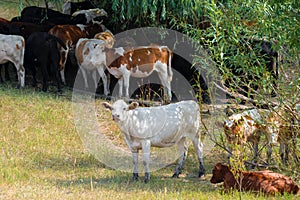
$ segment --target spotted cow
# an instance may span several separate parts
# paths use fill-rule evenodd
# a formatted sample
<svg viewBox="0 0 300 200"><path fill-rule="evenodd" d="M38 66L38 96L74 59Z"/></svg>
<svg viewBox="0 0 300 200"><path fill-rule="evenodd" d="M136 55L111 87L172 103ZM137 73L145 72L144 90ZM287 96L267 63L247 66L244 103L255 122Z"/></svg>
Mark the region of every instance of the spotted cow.
<svg viewBox="0 0 300 200"><path fill-rule="evenodd" d="M156 107L149 107L137 108L138 103L134 102L129 105L122 100L118 100L111 105L105 101L102 105L112 112L112 117L119 127L122 132L126 143L131 151L134 165L133 176L134 181L138 179L138 154L139 150L142 150L145 169L145 177L144 181L147 182L150 180L150 170L149 166L150 158L150 150L151 146L162 148L165 147L170 147L177 144L180 157L173 177L178 177L182 170L183 162L186 158L188 149L186 138L192 139L199 163L199 178L205 174L205 170L203 162L203 145L200 139L199 131L200 131L200 112L198 103L191 100L187 101L183 101L162 106Z"/></svg>
<svg viewBox="0 0 300 200"><path fill-rule="evenodd" d="M97 34L93 37L96 39L91 39L83 38L79 39L76 46L75 53L76 59L79 67L82 73L84 80L85 87L87 90L88 86L87 75L86 70L90 71L94 69L93 78L95 84L95 88L97 88L98 82L96 78L96 74L95 69L97 70L101 77L103 82L104 88L104 95L108 95L109 91L109 89L108 91L109 86L107 82L107 78L105 74L106 65L104 57L103 58L104 54L102 53L104 48L112 48L112 47L114 43L114 38L113 34L109 31L105 31Z"/></svg>
<svg viewBox="0 0 300 200"><path fill-rule="evenodd" d="M11 62L15 65L17 71L18 77L18 88L20 87L24 87L25 85L25 70L23 64L24 60L25 46L25 41L23 37L22 36L12 35L6 35L0 34L0 64L2 64L6 63L10 61Z"/></svg>
<svg viewBox="0 0 300 200"><path fill-rule="evenodd" d="M171 90L171 83L173 75L171 66L171 62L173 55L172 51L166 46L146 46L136 47L133 49L128 49L127 51L122 47L109 49L109 48L104 49L105 55L105 60L108 71L118 79L119 87L119 97L123 96L123 83L125 88L125 97L129 99L129 81L131 76L138 78L142 78L147 77L153 73L153 71L157 71L159 77L162 84L164 88L164 94L168 96L168 101L171 101L172 97Z"/></svg>

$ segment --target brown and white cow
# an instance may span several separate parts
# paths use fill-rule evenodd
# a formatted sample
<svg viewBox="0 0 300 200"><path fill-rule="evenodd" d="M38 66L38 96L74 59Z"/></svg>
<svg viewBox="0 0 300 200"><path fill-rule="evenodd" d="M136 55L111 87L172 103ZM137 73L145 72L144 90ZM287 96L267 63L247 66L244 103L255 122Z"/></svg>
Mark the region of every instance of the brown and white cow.
<svg viewBox="0 0 300 200"><path fill-rule="evenodd" d="M210 182L214 184L224 182L224 190L236 189L240 189L243 191L249 191L262 192L266 194L270 194L273 195L277 193L283 194L285 193L296 194L300 194L300 190L296 183L290 178L281 174L269 170L259 171L251 171L247 172L239 171L235 174L231 171L230 166L219 163L217 163L212 171L213 175Z"/></svg>
<svg viewBox="0 0 300 200"><path fill-rule="evenodd" d="M64 71L67 58L68 54L71 49L75 49L76 44L79 39L82 38L93 38L95 34L103 31L104 27L104 26L100 24L96 24L82 25L79 24L75 25L57 25L52 28L49 30L49 34L54 35L59 38L64 42L67 49L65 49L60 45L58 45L59 50L61 55L60 64L61 77L64 84L66 84Z"/></svg>
<svg viewBox="0 0 300 200"><path fill-rule="evenodd" d="M172 51L166 46L156 46L144 46L136 47L127 51L122 47L117 48L105 49L106 64L108 71L118 79L119 87L119 96L122 97L123 83L125 88L125 97L129 99L129 80L131 76L138 78L142 78L147 77L152 74L153 71L157 71L159 77L162 84L164 88L164 94L168 96L168 101L171 101L172 96L171 91L171 84L173 73L171 67L171 62L173 55Z"/></svg>
<svg viewBox="0 0 300 200"><path fill-rule="evenodd" d="M25 46L25 41L23 37L22 36L12 35L6 35L0 34L0 64L3 64L8 62L8 61L12 62L15 66L17 71L18 77L18 87L24 87L25 83L25 70L23 64L24 60Z"/></svg>
<svg viewBox="0 0 300 200"><path fill-rule="evenodd" d="M229 152L228 159L232 154L232 145L243 145L247 142L251 142L253 147L254 152L253 156L255 160L258 156L258 144L260 140L261 133L266 133L264 123L269 112L268 110L251 109L237 114L233 114L229 116L227 120L225 120L223 125L226 138L229 145ZM229 162L230 164L230 158Z"/></svg>
<svg viewBox="0 0 300 200"><path fill-rule="evenodd" d="M98 82L96 78L96 73L95 68L101 76L103 82L104 88L104 94L108 96L108 90L109 86L107 82L107 78L105 74L106 65L105 60L105 55L102 51L106 48L112 48L114 42L114 38L113 34L109 31L105 31L95 35L94 39L81 38L77 43L75 51L75 56L79 67L82 73L84 81L85 87L87 90L88 86L87 75L86 70L90 71L94 69L93 77L95 85L95 88L97 88Z"/></svg>
<svg viewBox="0 0 300 200"><path fill-rule="evenodd" d="M152 74L153 71L157 71L162 84L165 90L165 95L168 95L169 101L172 99L171 90L171 84L173 73L171 67L171 61L173 54L169 48L165 46L142 46L128 49L123 47L115 48L109 48L113 43L109 41L114 41L111 39L107 39L105 35L95 36L95 37L109 42L105 46L103 42L92 40L81 39L76 46L76 56L78 64L81 68L92 69L97 68L104 82L104 66L106 66L109 72L119 80L119 96L123 97L123 82L125 89L125 97L129 99L129 82L130 76L141 78L147 77ZM87 79L84 71L83 74L85 81L85 87L88 88Z"/></svg>

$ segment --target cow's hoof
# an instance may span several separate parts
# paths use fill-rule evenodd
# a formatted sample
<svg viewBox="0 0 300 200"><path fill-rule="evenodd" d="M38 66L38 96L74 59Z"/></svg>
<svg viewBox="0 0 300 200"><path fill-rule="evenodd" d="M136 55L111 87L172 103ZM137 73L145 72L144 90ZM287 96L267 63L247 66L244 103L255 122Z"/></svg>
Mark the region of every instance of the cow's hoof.
<svg viewBox="0 0 300 200"><path fill-rule="evenodd" d="M173 178L179 178L179 174L181 173L177 173L175 172L172 177Z"/></svg>
<svg viewBox="0 0 300 200"><path fill-rule="evenodd" d="M199 172L199 173L198 177L200 178L206 175L205 174L204 172Z"/></svg>
<svg viewBox="0 0 300 200"><path fill-rule="evenodd" d="M147 173L146 171L145 176L144 183L148 183L150 179L150 173Z"/></svg>
<svg viewBox="0 0 300 200"><path fill-rule="evenodd" d="M134 181L138 181L138 176L139 178L138 173L133 173L132 181L133 180Z"/></svg>

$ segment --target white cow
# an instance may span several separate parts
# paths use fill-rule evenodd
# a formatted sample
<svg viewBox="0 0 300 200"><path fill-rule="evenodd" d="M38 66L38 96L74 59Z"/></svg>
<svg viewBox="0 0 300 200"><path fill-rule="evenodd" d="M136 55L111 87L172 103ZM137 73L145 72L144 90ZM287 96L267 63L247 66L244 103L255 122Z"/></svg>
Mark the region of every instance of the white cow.
<svg viewBox="0 0 300 200"><path fill-rule="evenodd" d="M138 180L138 153L142 148L143 156L143 161L145 168L145 177L144 181L147 182L150 180L150 171L149 167L150 157L150 146L161 147L170 147L177 143L180 154L179 160L173 177L178 177L182 170L183 161L184 161L187 155L188 147L186 141L186 137L190 138L193 142L195 150L197 154L199 162L199 177L203 176L205 172L203 161L203 145L200 139L199 133L200 125L200 118L199 105L194 101L184 101L159 107L141 108L137 108L138 103L134 102L128 105L122 100L118 100L111 105L106 102L102 103L104 107L111 110L113 119L118 125L123 135L126 142L132 153L134 167L133 174L133 179Z"/></svg>
<svg viewBox="0 0 300 200"><path fill-rule="evenodd" d="M20 87L24 87L25 83L25 70L23 65L24 59L25 45L25 41L23 37L22 36L12 35L6 35L0 34L0 64L2 64L6 63L10 61L14 64L17 70L18 78L18 88Z"/></svg>
<svg viewBox="0 0 300 200"><path fill-rule="evenodd" d="M100 75L102 79L104 87L104 94L107 96L109 92L108 87L109 89L109 84L106 77L105 73L106 65L105 58L105 54L103 54L103 48L112 48L114 41L114 36L109 30L102 32L95 35L95 39L91 39L83 38L79 39L76 45L75 52L76 59L83 76L85 87L87 90L88 86L87 75L86 70L90 71L96 69ZM96 78L96 73L94 70L93 77L95 85L95 88L97 88L98 82Z"/></svg>

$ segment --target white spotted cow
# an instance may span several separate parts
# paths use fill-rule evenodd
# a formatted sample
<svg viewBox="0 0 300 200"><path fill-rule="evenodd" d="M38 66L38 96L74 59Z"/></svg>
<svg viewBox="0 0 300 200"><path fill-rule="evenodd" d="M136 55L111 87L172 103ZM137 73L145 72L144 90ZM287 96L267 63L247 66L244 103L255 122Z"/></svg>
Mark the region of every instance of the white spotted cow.
<svg viewBox="0 0 300 200"><path fill-rule="evenodd" d="M23 65L24 59L25 45L25 41L23 37L22 36L12 35L6 35L0 34L0 64L2 64L6 63L10 61L14 64L17 70L18 78L18 88L20 87L24 87L25 83L25 70Z"/></svg>
<svg viewBox="0 0 300 200"><path fill-rule="evenodd" d="M87 75L86 70L90 71L96 69L100 75L102 79L104 87L104 94L107 96L109 92L108 91L109 86L107 82L107 78L105 74L106 65L105 60L105 55L103 52L103 48L112 48L114 42L114 38L113 34L109 31L105 31L97 34L94 37L95 39L82 38L77 42L75 50L75 56L77 60L78 65L82 73L84 81L85 87L87 90L88 86ZM93 77L95 85L96 89L98 84L96 77L96 73L94 70Z"/></svg>
<svg viewBox="0 0 300 200"><path fill-rule="evenodd" d="M171 101L172 97L171 90L171 84L173 73L171 67L171 62L173 55L172 51L166 46L143 46L141 47L137 47L134 49L130 49L127 51L122 47L117 48L105 49L106 64L108 71L118 79L119 87L119 96L122 97L123 93L123 83L125 90L125 97L129 99L129 81L131 76L138 78L142 78L150 76L154 72L152 71L157 71L159 77L162 84L164 88L164 95L168 95L168 101Z"/></svg>
<svg viewBox="0 0 300 200"><path fill-rule="evenodd" d="M254 160L256 160L258 156L258 146L260 139L262 133L266 133L264 122L266 121L266 117L270 112L267 110L250 109L252 110L247 110L241 113L235 114L228 117L228 120L225 120L223 125L224 129L225 136L229 146L228 162L230 163L230 158L232 155L232 145L243 145L247 142L251 142L253 147L254 154L253 155ZM268 136L267 139L269 141L271 140Z"/></svg>
<svg viewBox="0 0 300 200"><path fill-rule="evenodd" d="M117 123L132 154L134 167L133 174L133 180L138 180L138 154L139 150L142 150L143 156L143 161L145 169L145 177L144 182L148 182L150 179L150 171L149 167L150 157L150 147L169 147L177 144L180 155L176 169L173 177L178 177L182 170L183 161L184 161L187 155L188 147L186 142L186 138L190 138L193 142L194 147L198 157L199 163L199 177L203 176L205 173L203 162L203 145L200 139L199 133L200 129L200 118L199 105L194 101L182 101L177 103L156 107L150 107L137 108L138 103L134 102L128 105L122 100L118 100L111 105L105 101L102 105L111 111L113 120Z"/></svg>

